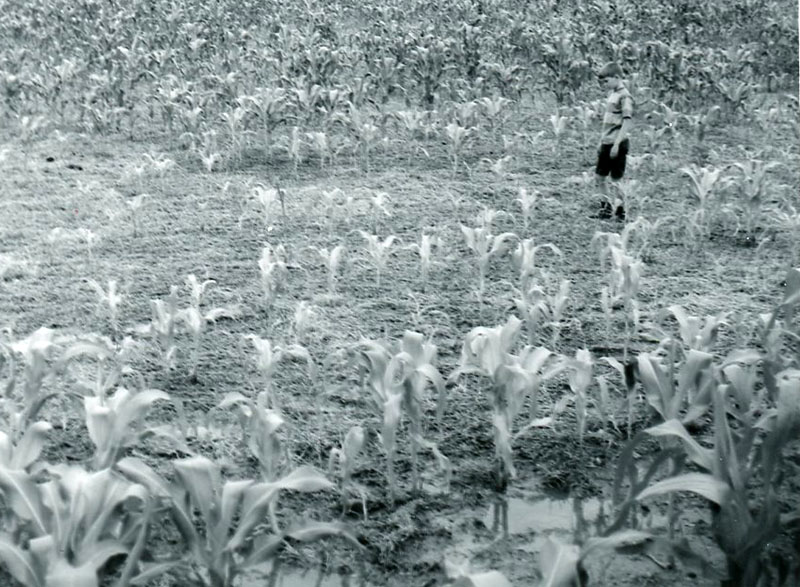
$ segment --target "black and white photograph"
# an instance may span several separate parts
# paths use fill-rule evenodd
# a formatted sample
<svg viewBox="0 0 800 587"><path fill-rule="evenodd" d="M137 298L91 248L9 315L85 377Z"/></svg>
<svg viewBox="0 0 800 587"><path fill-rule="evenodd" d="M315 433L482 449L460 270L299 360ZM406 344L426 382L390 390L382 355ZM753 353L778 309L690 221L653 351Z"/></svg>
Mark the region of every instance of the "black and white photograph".
<svg viewBox="0 0 800 587"><path fill-rule="evenodd" d="M800 587L800 8L795 0L81 0L0 0L0 587Z"/></svg>

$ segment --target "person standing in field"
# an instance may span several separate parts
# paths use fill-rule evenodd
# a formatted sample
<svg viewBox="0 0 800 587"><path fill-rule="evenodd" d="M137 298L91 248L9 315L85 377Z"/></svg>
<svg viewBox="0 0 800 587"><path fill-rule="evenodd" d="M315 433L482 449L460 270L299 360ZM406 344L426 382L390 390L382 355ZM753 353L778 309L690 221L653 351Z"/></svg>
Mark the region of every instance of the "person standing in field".
<svg viewBox="0 0 800 587"><path fill-rule="evenodd" d="M612 205L608 197L607 179L609 174L614 181L620 180L624 174L627 154L629 150L629 134L632 126L633 106L633 99L624 82L622 68L615 62L609 62L598 71L599 83L609 92L602 124L602 133L598 150L598 156L595 172L595 185L603 197L599 217L610 218L612 214ZM624 207L620 204L613 211L617 218L622 220L626 217Z"/></svg>

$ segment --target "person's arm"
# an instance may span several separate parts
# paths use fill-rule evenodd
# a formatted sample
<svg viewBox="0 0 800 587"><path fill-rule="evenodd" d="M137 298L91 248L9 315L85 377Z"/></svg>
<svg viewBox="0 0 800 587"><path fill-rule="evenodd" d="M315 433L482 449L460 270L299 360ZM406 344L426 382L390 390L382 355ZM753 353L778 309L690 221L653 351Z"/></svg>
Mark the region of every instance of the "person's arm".
<svg viewBox="0 0 800 587"><path fill-rule="evenodd" d="M619 149L619 145L628 137L632 123L631 118L624 118L620 129L613 144L610 155L613 158L617 156Z"/></svg>
<svg viewBox="0 0 800 587"><path fill-rule="evenodd" d="M622 108L623 118L621 127L616 137L609 156L613 158L617 156L621 142L628 138L631 126L632 126L633 104L632 98L628 95L623 98Z"/></svg>

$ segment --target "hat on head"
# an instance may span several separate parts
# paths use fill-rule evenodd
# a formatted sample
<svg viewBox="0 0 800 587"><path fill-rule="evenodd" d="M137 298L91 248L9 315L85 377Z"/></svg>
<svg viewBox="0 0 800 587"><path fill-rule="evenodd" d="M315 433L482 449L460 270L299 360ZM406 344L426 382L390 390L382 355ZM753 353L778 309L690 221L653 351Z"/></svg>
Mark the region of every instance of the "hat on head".
<svg viewBox="0 0 800 587"><path fill-rule="evenodd" d="M622 69L617 62L608 62L600 69L598 73L598 77L613 77L620 78L624 75Z"/></svg>

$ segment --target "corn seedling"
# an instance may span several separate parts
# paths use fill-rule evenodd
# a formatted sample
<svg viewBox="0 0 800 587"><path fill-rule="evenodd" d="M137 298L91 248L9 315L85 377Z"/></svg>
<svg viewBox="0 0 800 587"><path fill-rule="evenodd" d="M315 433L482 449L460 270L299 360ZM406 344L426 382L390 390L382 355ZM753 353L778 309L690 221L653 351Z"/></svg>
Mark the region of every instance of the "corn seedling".
<svg viewBox="0 0 800 587"><path fill-rule="evenodd" d="M690 316L680 305L672 305L668 309L678 323L680 336L685 348L702 351L707 353L711 351L717 339L719 328L726 324L727 313L721 313L716 316L707 316L704 321L701 317Z"/></svg>
<svg viewBox="0 0 800 587"><path fill-rule="evenodd" d="M88 396L84 398L84 406L87 429L95 450L92 462L94 469L99 470L112 466L118 460L126 449L138 445L142 438L153 433L146 428L140 429L141 422L154 402L169 400L169 395L162 391L153 389L144 390L134 393L120 386L113 394L107 397L99 396Z"/></svg>
<svg viewBox="0 0 800 587"><path fill-rule="evenodd" d="M364 520L367 521L366 490L352 479L358 459L365 445L365 432L361 426L353 426L348 431L342 444L341 448L332 448L329 457L328 475L338 477L340 484L340 491L343 510L343 516L346 512L348 505L348 493L353 492L357 493L360 499Z"/></svg>
<svg viewBox="0 0 800 587"><path fill-rule="evenodd" d="M408 245L408 248L415 251L420 256L420 278L424 292L428 282L432 262L432 252L434 247L441 249L443 242L440 237L422 233L419 244L415 243Z"/></svg>
<svg viewBox="0 0 800 587"><path fill-rule="evenodd" d="M298 166L302 163L303 157L302 149L303 143L300 133L299 127L293 126L289 137L287 149L289 157L292 162L294 176L297 176L298 172Z"/></svg>
<svg viewBox="0 0 800 587"><path fill-rule="evenodd" d="M86 282L96 293L99 305L103 306L107 310L112 331L117 334L119 330L119 307L122 302L124 297L117 292L117 284L116 280L109 280L107 292L103 290L102 286L96 281L92 279L87 279Z"/></svg>
<svg viewBox="0 0 800 587"><path fill-rule="evenodd" d="M269 395L263 390L257 395L256 402L236 392L226 394L218 408L223 409L234 407L238 408L243 436L252 456L258 460L264 481L275 481L278 474L284 453L280 435L286 423L284 418L277 410L268 408Z"/></svg>
<svg viewBox="0 0 800 587"><path fill-rule="evenodd" d="M273 133L275 129L284 119L284 113L287 105L286 98L286 91L282 88L259 87L255 94L247 97L249 103L260 119L263 133L265 162L269 163L273 141Z"/></svg>
<svg viewBox="0 0 800 587"><path fill-rule="evenodd" d="M447 136L449 140L450 154L453 166L453 175L457 175L460 154L465 142L474 131L473 127L467 128L463 127L457 122L450 122L445 128Z"/></svg>
<svg viewBox="0 0 800 587"><path fill-rule="evenodd" d="M328 272L328 295L335 296L338 271L344 254L344 247L341 245L337 245L333 249L321 248L316 249L323 261Z"/></svg>
<svg viewBox="0 0 800 587"><path fill-rule="evenodd" d="M435 445L424 439L422 422L424 394L429 383L437 390L437 415L440 420L445 408L444 381L433 364L436 357L436 346L425 340L422 334L406 331L400 343L400 350L394 354L382 344L367 339L360 344L357 359L363 370L367 372L371 400L375 409L384 417L380 437L387 456L387 478L390 488L390 499L394 499L397 488L397 482L394 467L398 430L404 413L411 425L409 430L412 464L412 492L421 492L421 478L419 472L419 448L429 448L434 453L441 468L445 471L446 479L449 479L449 461L438 450Z"/></svg>
<svg viewBox="0 0 800 587"><path fill-rule="evenodd" d="M134 238L138 236L139 232L139 217L140 211L149 195L147 194L140 194L125 202L131 212L131 218L133 226L133 234Z"/></svg>
<svg viewBox="0 0 800 587"><path fill-rule="evenodd" d="M605 271L606 261L610 256L611 263L608 285L603 287L601 291L601 304L606 320L606 330L607 346L610 345L610 338L611 323L614 307L621 302L624 308L625 334L623 353L623 360L626 364L628 360L628 351L634 332L639 326L640 311L637 299L644 262L628 253L630 240L633 229L639 224L633 223L627 226L621 234L596 232L591 242L595 245L605 239L606 245L600 249L600 261L601 271Z"/></svg>
<svg viewBox="0 0 800 587"><path fill-rule="evenodd" d="M691 228L703 239L709 235L712 211L714 189L722 177L723 168L701 167L693 165L681 168L681 172L690 178L692 191L696 205L695 211L690 215Z"/></svg>
<svg viewBox="0 0 800 587"><path fill-rule="evenodd" d="M583 441L586 428L586 424L588 413L588 402L587 392L592 380L592 371L594 362L590 352L586 349L579 349L576 353L574 358L568 361L568 382L574 397L576 412L576 422L579 441L580 446L583 446Z"/></svg>
<svg viewBox="0 0 800 587"><path fill-rule="evenodd" d="M274 248L268 243L263 247L261 256L258 262L260 273L262 290L264 295L265 308L269 309L272 305L278 293L283 286L288 275L288 271L286 261L286 253L282 244Z"/></svg>
<svg viewBox="0 0 800 587"><path fill-rule="evenodd" d="M535 219L536 207L539 202L552 202L551 198L543 197L541 193L537 190L528 191L525 187L520 187L518 192L519 196L515 201L519 203L522 213L525 233L527 233L532 224Z"/></svg>
<svg viewBox="0 0 800 587"><path fill-rule="evenodd" d="M169 295L166 300L150 300L152 314L151 323L147 331L151 334L157 347L161 351L162 365L167 372L175 366L177 347L176 339L177 325L180 319L180 313L178 306L178 286L171 286Z"/></svg>
<svg viewBox="0 0 800 587"><path fill-rule="evenodd" d="M712 124L716 122L719 113L721 109L719 105L713 105L704 112L699 114L686 115L682 116L693 130L697 144L703 144L708 129Z"/></svg>
<svg viewBox="0 0 800 587"><path fill-rule="evenodd" d="M267 188L261 185L257 185L252 191L253 195L260 206L262 214L263 225L267 232L271 232L273 228L273 222L275 211L275 207L279 202L283 209L283 200L277 188Z"/></svg>
<svg viewBox="0 0 800 587"><path fill-rule="evenodd" d="M507 106L512 101L502 96L488 97L480 98L478 102L482 107L485 115L489 123L490 132L493 139L497 139L498 133L502 133L506 116L505 111Z"/></svg>
<svg viewBox="0 0 800 587"><path fill-rule="evenodd" d="M511 353L521 326L521 321L512 315L504 325L493 328L478 327L468 333L463 344L459 366L449 379L453 382L463 374L477 374L489 379L491 383L491 397L495 450L494 461L496 486L503 491L510 480L516 477L512 451L515 440L535 427L550 426L553 421L553 417L535 418L539 384L557 374L564 367L558 364L543 372L541 371L552 354L547 348L526 346L517 356ZM531 420L518 431L514 433L514 422L529 394L531 398Z"/></svg>
<svg viewBox="0 0 800 587"><path fill-rule="evenodd" d="M392 113L401 123L407 134L407 138L412 147L409 152L407 160L407 164L411 163L412 157L416 156L420 151L427 157L429 157L428 152L420 145L419 140L420 135L428 134L431 128L426 125L427 114L425 112L413 110L403 110Z"/></svg>
<svg viewBox="0 0 800 587"><path fill-rule="evenodd" d="M96 368L93 380L78 379L74 384L78 391L99 398L105 398L109 392L121 383L123 376L132 375L138 375L136 382L141 390L146 388L143 378L129 366L131 355L137 344L132 338L126 337L118 345L104 337L92 337L74 342L67 347L58 361L56 368L59 373L64 372L71 362L78 359L87 357L96 361Z"/></svg>
<svg viewBox="0 0 800 587"><path fill-rule="evenodd" d="M178 311L178 319L183 322L187 332L192 336L192 346L190 360L191 367L189 375L192 380L196 380L197 376L197 371L200 360L199 352L202 338L208 323L213 322L221 318L238 318L241 312L235 307L230 308L222 307L214 308L206 312L202 312L199 307L193 306Z"/></svg>
<svg viewBox="0 0 800 587"><path fill-rule="evenodd" d="M558 111L549 117L553 133L556 140L556 155L558 156L561 151L562 137L566 131L569 118L565 115L561 115L559 111Z"/></svg>
<svg viewBox="0 0 800 587"><path fill-rule="evenodd" d="M516 248L512 254L512 260L513 264L519 273L519 285L520 291L524 293L529 291L531 286L531 281L536 275L536 256L540 250L546 249L557 255L559 258L563 258L561 251L554 245L550 243L546 243L539 245L535 245L533 238L528 238L518 243Z"/></svg>
<svg viewBox="0 0 800 587"><path fill-rule="evenodd" d="M735 182L738 186L741 199L743 203L746 234L752 237L756 227L760 225L763 213L765 191L768 186L767 173L782 164L777 161L766 162L756 159L745 162L738 162L733 164L741 173L739 181Z"/></svg>
<svg viewBox="0 0 800 587"><path fill-rule="evenodd" d="M26 422L35 417L43 404L52 394L41 393L45 377L52 371L49 362L52 351L57 345L56 334L54 330L42 327L38 329L26 338L4 346L10 359L11 375L5 389L10 393L15 384L14 365L14 354L21 355L24 366L24 376L23 399L24 411L21 417L21 422Z"/></svg>
<svg viewBox="0 0 800 587"><path fill-rule="evenodd" d="M283 529L278 524L276 513L279 495L284 491L313 492L334 488L334 484L312 467L301 466L275 481L231 480L223 482L220 467L205 457L197 456L174 461L176 480L169 484L144 462L128 457L116 465L127 476L147 486L151 493L166 504L186 547L186 551L180 559L168 562L187 567L189 581L207 587L233 587L242 573L251 568L276 561L286 541L312 542L338 536L358 546L354 537L337 525L319 522ZM265 518L270 521L268 533L262 528ZM198 566L203 570L202 574L197 571Z"/></svg>
<svg viewBox="0 0 800 587"><path fill-rule="evenodd" d="M382 216L388 218L392 216L387 207L390 202L390 199L387 193L383 192L376 192L370 199L370 204L373 215L374 229L376 233L378 232L379 220Z"/></svg>
<svg viewBox="0 0 800 587"><path fill-rule="evenodd" d="M306 337L307 333L313 328L314 322L317 316L313 307L306 300L301 300L296 306L293 319L294 336L296 344L301 344Z"/></svg>
<svg viewBox="0 0 800 587"><path fill-rule="evenodd" d="M477 257L479 280L477 293L480 305L482 304L489 264L492 258L502 256L509 250L512 241L519 238L515 233L507 232L495 236L490 233L490 227L481 227L471 228L461 225L460 227L468 247Z"/></svg>
<svg viewBox="0 0 800 587"><path fill-rule="evenodd" d="M380 287L382 274L386 267L390 253L390 248L397 237L393 235L386 237L382 242L378 236L367 233L359 229L359 234L365 239L367 251L374 261L376 269L376 286Z"/></svg>
<svg viewBox="0 0 800 587"><path fill-rule="evenodd" d="M324 170L326 158L330 159L331 153L329 138L325 132L316 131L306 133L306 137L309 141L312 148L316 153L319 158L319 166L320 170Z"/></svg>
<svg viewBox="0 0 800 587"><path fill-rule="evenodd" d="M270 340L261 338L251 334L244 337L251 341L256 351L256 365L262 376L266 406L273 409L277 409L278 405L272 389L273 378L279 363L285 359L298 359L306 362L309 375L313 381L316 377L317 369L311 356L306 348L295 344L284 347L272 344Z"/></svg>
<svg viewBox="0 0 800 587"><path fill-rule="evenodd" d="M242 154L244 147L244 143L243 139L244 133L244 120L247 113L246 109L239 105L231 111L222 113L221 118L226 127L230 141L229 159L235 163L241 163Z"/></svg>

